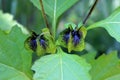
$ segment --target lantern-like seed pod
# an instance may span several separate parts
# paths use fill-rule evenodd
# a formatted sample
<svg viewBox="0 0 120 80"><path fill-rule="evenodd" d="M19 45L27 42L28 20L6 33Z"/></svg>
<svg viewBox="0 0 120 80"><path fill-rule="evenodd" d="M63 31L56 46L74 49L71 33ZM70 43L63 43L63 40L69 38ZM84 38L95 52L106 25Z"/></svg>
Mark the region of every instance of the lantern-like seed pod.
<svg viewBox="0 0 120 80"><path fill-rule="evenodd" d="M77 47L77 43L78 45L82 36L81 32L80 31L75 29L73 30L72 30L69 28L65 30L64 33L63 39L67 45L71 35L72 37L72 41L75 47L76 45Z"/></svg>
<svg viewBox="0 0 120 80"><path fill-rule="evenodd" d="M59 36L57 41L57 45L60 45L62 47L67 48L69 53L72 51L81 51L85 49L85 40L84 42L85 38L85 37L87 33L87 31L85 27L81 25L76 26L75 24L71 23L69 25L68 23L65 27L67 28L65 30L61 32Z"/></svg>

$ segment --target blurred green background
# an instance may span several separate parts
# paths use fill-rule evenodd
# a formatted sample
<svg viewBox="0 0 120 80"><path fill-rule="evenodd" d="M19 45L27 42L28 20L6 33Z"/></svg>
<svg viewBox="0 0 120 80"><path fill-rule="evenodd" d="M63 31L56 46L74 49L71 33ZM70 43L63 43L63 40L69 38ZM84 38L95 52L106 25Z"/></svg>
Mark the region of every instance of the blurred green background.
<svg viewBox="0 0 120 80"><path fill-rule="evenodd" d="M5 13L9 13L13 15L15 20L17 20L20 24L24 25L27 29L31 31L31 30L37 32L35 33L40 33L40 31L45 25L45 24L42 17L41 12L35 7L33 5L30 1L31 0L0 0L0 10L1 10ZM88 32L86 39L86 42L94 48L94 50L97 50L98 52L98 54L107 53L108 53L113 50L118 50L118 51L120 55L120 43L119 43L108 34L105 29L99 28L94 29L89 31ZM75 22L73 23L77 24L84 19L86 15L94 1L95 0L81 0L77 3L67 11L63 14L59 20L58 27L58 33L62 31L64 28L64 24L68 22ZM90 17L87 22L86 26L91 25L91 24L104 19L110 15L116 8L120 7L120 0L99 0L99 1L95 9ZM49 18L48 16L48 20L51 21ZM120 35L119 33L118 35Z"/></svg>

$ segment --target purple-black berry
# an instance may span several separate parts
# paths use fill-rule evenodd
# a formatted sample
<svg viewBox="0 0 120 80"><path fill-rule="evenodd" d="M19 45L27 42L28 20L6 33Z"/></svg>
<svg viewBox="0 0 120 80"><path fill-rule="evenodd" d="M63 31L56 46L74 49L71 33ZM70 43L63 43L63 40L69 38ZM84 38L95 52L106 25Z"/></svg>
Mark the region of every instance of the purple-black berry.
<svg viewBox="0 0 120 80"><path fill-rule="evenodd" d="M36 39L32 39L30 42L30 46L33 51L35 51L37 47L37 44Z"/></svg>
<svg viewBox="0 0 120 80"><path fill-rule="evenodd" d="M77 44L79 44L81 37L81 33L79 33L79 31L74 30L72 31L73 43L75 47Z"/></svg>
<svg viewBox="0 0 120 80"><path fill-rule="evenodd" d="M75 30L72 30L69 28L65 30L64 33L63 39L67 45L71 35L73 39L73 43L75 47L78 43L79 44L81 37L81 32L80 34L79 30L73 29Z"/></svg>
<svg viewBox="0 0 120 80"><path fill-rule="evenodd" d="M42 46L45 50L47 46L46 41L43 35L41 35L39 40L40 44L40 46Z"/></svg>
<svg viewBox="0 0 120 80"><path fill-rule="evenodd" d="M71 32L69 28L66 30L65 30L64 34L63 39L65 42L67 44L70 37L70 32Z"/></svg>
<svg viewBox="0 0 120 80"><path fill-rule="evenodd" d="M37 34L33 32L31 37L28 39L30 39L29 42L30 48L34 51L36 51L37 46L37 42L36 39L38 35Z"/></svg>

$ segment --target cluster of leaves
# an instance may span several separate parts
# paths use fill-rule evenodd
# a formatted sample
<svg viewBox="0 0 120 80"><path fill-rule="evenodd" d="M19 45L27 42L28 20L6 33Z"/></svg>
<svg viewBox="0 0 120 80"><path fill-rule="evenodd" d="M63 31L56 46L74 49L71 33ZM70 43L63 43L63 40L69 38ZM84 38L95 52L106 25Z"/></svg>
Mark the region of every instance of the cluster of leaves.
<svg viewBox="0 0 120 80"><path fill-rule="evenodd" d="M52 23L52 29L54 34L53 38L48 30L49 29L43 29L42 34L36 39L37 41L37 46L38 44L36 51L38 55L40 55L44 53L55 53L55 48L57 48L56 54L52 54L42 57L36 61L33 65L31 65L32 61L31 62L32 56L31 52L25 49L24 44L25 40L28 38L29 34L27 34L26 35L27 31L15 21L11 18L11 15L7 15L0 12L0 80L4 80L8 79L8 80L12 79L17 80L32 80L30 79L37 80L87 80L118 80L120 77L120 63L118 58L117 57L117 51L112 52L107 55L103 55L98 58L99 59L94 59L96 52L90 52L82 56L78 56L74 54L70 54L63 52L61 48L58 45L60 45L64 47L68 48L68 51L71 52L71 50L79 51L83 50L85 45L84 43L84 39L87 32L86 31L85 27L81 26L79 26L77 30L75 27L71 25L66 28L66 30L70 33L69 35L69 39L62 42L64 36L68 35L66 31L61 32L61 33L57 42L56 41L56 46L54 42L54 38L56 31L57 21L60 16L63 13L69 8L77 2L79 0L65 0L67 1L61 0L54 0L50 2L49 0L43 0L43 4L45 9L46 14L51 17ZM119 43L120 41L120 37L119 33L120 25L120 8L119 8L115 10L111 16L106 19L99 22L93 24L87 27L87 31L88 30L98 27L101 27L106 29L111 36L115 38ZM75 30L79 31L77 33L82 33L81 40L80 40L78 48L77 48L72 47L77 43L73 43L74 39L74 36L76 37L76 34L73 36L74 30ZM48 44L46 44L50 50L45 51L39 44L40 39L44 39L40 37L43 33L46 40L47 38ZM38 9L42 9L40 7L39 0L31 0L31 1ZM35 74L32 73L32 70L34 70ZM51 43L53 48L52 50L51 48Z"/></svg>
<svg viewBox="0 0 120 80"><path fill-rule="evenodd" d="M32 54L29 54L31 53L27 51L24 47L24 43L25 39L29 36L23 32L27 31L22 27L24 26L19 26L17 22L13 20L11 15L9 14L3 14L1 10L0 12L0 22L2 22L0 26L0 80L8 80L13 79L17 80L21 79L24 80L30 80L31 77L32 79L32 71L30 70L31 66ZM14 24L16 25L13 25Z"/></svg>

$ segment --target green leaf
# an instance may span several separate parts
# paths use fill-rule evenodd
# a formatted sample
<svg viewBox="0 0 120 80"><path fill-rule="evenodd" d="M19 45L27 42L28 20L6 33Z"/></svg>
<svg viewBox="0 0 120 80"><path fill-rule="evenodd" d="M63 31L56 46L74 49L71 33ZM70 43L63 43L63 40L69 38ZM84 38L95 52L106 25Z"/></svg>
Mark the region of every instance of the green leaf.
<svg viewBox="0 0 120 80"><path fill-rule="evenodd" d="M104 80L119 80L120 78L120 74L116 75L115 75Z"/></svg>
<svg viewBox="0 0 120 80"><path fill-rule="evenodd" d="M94 62L96 56L96 52L94 51L95 52L90 52L84 55L82 55L83 59L84 57L88 63L90 63Z"/></svg>
<svg viewBox="0 0 120 80"><path fill-rule="evenodd" d="M99 27L101 27L107 30L109 34L119 42L120 42L120 34L119 36L120 32L120 7L114 11L109 17L104 20L101 21L93 24L88 27L87 30Z"/></svg>
<svg viewBox="0 0 120 80"><path fill-rule="evenodd" d="M22 29L23 33L28 34L28 32L22 25L17 22L18 21L13 20L13 16L12 15L8 13L3 13L0 9L0 28L1 30L7 32L5 33L9 33L13 26L18 25L18 27L20 27Z"/></svg>
<svg viewBox="0 0 120 80"><path fill-rule="evenodd" d="M33 75L34 80L91 80L91 78L88 72L89 72L89 71L91 67L88 63L86 63L85 59L76 55L71 55L64 52L60 49L59 48L57 54L48 55L41 58L36 61L32 67L32 70L36 71L35 72L34 77Z"/></svg>
<svg viewBox="0 0 120 80"><path fill-rule="evenodd" d="M45 11L51 18L57 18L63 13L67 10L69 9L67 8L69 8L73 5L78 1L80 0L50 0L52 1L48 0L43 0L43 3ZM40 9L40 4L39 0L31 0L32 3L39 9Z"/></svg>
<svg viewBox="0 0 120 80"><path fill-rule="evenodd" d="M58 18L67 10L72 6L78 1L80 0L50 0L52 1L48 0L42 0L43 2L44 9L46 14L50 16L52 20L52 33L55 38L56 32L56 26ZM40 4L39 0L31 0L32 3L39 9L40 9Z"/></svg>
<svg viewBox="0 0 120 80"><path fill-rule="evenodd" d="M92 80L106 80L108 78L114 76L112 75L116 75L120 74L120 64L119 60L117 56L117 52L115 51L113 52L112 52L106 55L104 54L97 59L95 61L94 57L91 57L91 61L90 59L87 59L87 61L90 60L89 63L91 63L92 67L92 69L90 71L91 77L92 75Z"/></svg>
<svg viewBox="0 0 120 80"><path fill-rule="evenodd" d="M31 67L31 62L32 56L24 47L24 42L25 40L28 36L22 33L20 27L19 29L16 25L15 27L13 27L9 34L7 34L0 30L0 80L31 80L32 76L32 73L30 69Z"/></svg>

